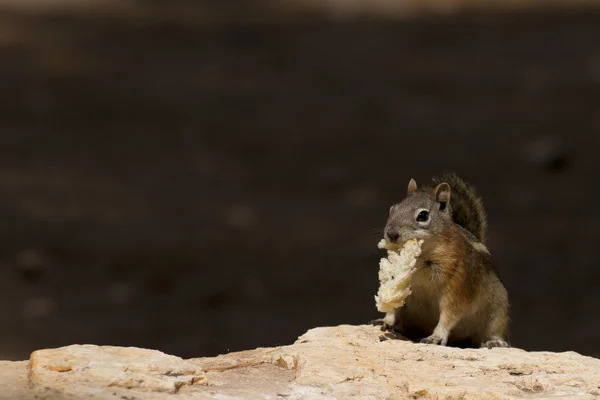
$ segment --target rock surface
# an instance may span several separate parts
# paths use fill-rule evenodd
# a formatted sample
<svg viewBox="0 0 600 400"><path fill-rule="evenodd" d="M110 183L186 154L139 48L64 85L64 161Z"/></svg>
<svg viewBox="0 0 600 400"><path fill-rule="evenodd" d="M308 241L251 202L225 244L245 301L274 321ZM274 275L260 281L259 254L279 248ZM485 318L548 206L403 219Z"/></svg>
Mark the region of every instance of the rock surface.
<svg viewBox="0 0 600 400"><path fill-rule="evenodd" d="M33 352L29 361L29 383L34 387L71 388L77 386L88 389L123 388L146 392L177 393L181 387L206 381L203 371L197 366L174 356L168 355L158 351L133 348L123 348L108 346L74 345L56 349L41 350Z"/></svg>
<svg viewBox="0 0 600 400"><path fill-rule="evenodd" d="M315 328L303 335L292 345L273 348L261 348L214 357L185 360L153 350L87 345L77 345L34 352L28 362L0 362L1 386L8 389L1 392L0 398L23 399L173 399L474 399L559 398L594 399L600 397L600 360L575 353L528 352L517 348L499 349L460 349L413 343L400 339L384 340L378 327L341 325L336 327Z"/></svg>

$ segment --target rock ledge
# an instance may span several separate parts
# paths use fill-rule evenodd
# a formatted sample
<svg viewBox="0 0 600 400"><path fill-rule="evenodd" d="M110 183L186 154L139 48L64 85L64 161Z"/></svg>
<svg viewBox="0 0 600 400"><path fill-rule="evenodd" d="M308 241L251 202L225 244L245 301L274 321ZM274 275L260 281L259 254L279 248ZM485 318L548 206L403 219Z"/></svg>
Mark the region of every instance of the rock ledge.
<svg viewBox="0 0 600 400"><path fill-rule="evenodd" d="M382 340L378 327L341 325L336 327L323 327L310 330L291 345L274 348L262 348L212 357L186 360L153 350L107 346L79 345L35 351L28 362L0 362L1 386L8 389L0 392L0 398L21 399L202 399L472 399L562 398L593 399L600 398L600 360L575 353L527 352L516 348L476 349L460 349L413 343L402 340Z"/></svg>

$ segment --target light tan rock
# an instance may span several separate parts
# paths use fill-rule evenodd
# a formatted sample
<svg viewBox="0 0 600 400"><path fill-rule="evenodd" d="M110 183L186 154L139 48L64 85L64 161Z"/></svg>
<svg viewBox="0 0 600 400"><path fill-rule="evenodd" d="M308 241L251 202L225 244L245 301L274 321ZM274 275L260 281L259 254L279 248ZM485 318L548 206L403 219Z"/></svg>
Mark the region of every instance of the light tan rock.
<svg viewBox="0 0 600 400"><path fill-rule="evenodd" d="M294 395L317 392L346 399L477 399L554 398L592 399L600 396L600 360L575 353L528 352L514 348L476 349L461 349L414 343L401 340L380 340L381 333L377 328L368 326L339 326L328 328L318 328L305 333L294 345L277 351L272 357L295 357L298 361L297 378L292 386Z"/></svg>
<svg viewBox="0 0 600 400"><path fill-rule="evenodd" d="M23 398L25 393L28 391L27 367L28 361L22 361L14 362L8 361L0 361L0 399L18 399Z"/></svg>
<svg viewBox="0 0 600 400"><path fill-rule="evenodd" d="M79 345L33 352L29 362L0 362L0 387L9 388L0 392L1 399L147 399L152 400L187 399L278 399L301 400L349 399L353 400L410 399L600 399L600 360L575 353L528 352L514 348L476 349L461 349L414 343L403 340L381 340L382 333L376 326L342 326L311 329L292 345L274 348L262 348L212 357L185 360L153 350L104 346Z"/></svg>
<svg viewBox="0 0 600 400"><path fill-rule="evenodd" d="M206 382L206 376L200 367L173 356L154 350L148 350L129 347L96 346L92 345L73 345L67 347L35 351L30 358L28 368L29 384L34 388L50 388L67 393L84 387L85 390L123 388L141 392L176 393L185 385L202 384Z"/></svg>

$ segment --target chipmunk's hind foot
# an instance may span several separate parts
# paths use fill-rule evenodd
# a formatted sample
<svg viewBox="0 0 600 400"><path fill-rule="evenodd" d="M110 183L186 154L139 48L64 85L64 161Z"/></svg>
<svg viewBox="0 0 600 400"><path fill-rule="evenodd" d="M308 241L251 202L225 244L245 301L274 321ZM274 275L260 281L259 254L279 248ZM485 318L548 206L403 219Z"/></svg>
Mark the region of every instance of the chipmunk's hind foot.
<svg viewBox="0 0 600 400"><path fill-rule="evenodd" d="M482 343L481 348L486 348L491 349L497 347L502 347L506 348L511 346L507 343L507 342L501 339L492 339Z"/></svg>

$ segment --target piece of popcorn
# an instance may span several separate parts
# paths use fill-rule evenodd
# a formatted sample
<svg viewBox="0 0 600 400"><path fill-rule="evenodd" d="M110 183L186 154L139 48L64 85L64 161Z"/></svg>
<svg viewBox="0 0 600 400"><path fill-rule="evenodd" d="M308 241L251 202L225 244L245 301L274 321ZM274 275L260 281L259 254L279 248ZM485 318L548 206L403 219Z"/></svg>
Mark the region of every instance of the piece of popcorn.
<svg viewBox="0 0 600 400"><path fill-rule="evenodd" d="M378 293L375 297L376 304L378 311L387 313L403 306L407 297L412 293L410 286L410 279L415 270L417 258L421 253L421 246L424 240L411 239L402 245L391 244L382 239L378 244L379 249L387 249L388 257L380 260L379 278L380 284Z"/></svg>

